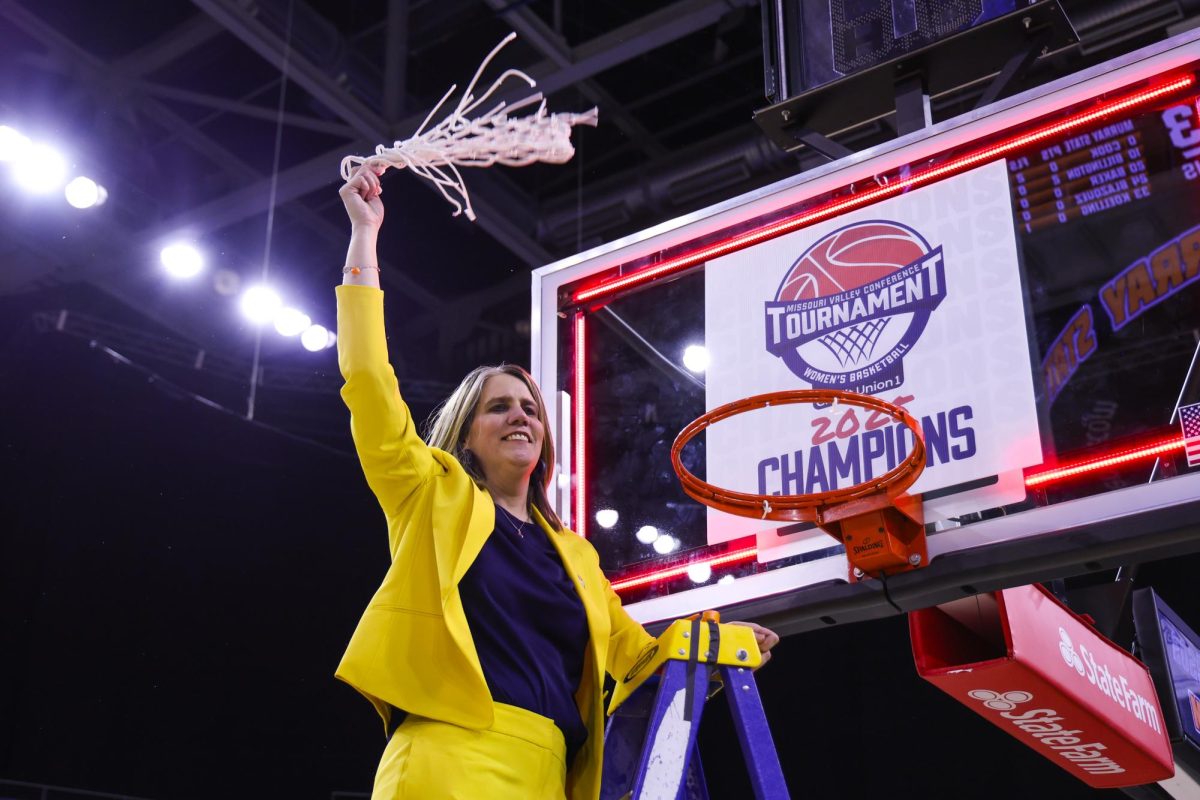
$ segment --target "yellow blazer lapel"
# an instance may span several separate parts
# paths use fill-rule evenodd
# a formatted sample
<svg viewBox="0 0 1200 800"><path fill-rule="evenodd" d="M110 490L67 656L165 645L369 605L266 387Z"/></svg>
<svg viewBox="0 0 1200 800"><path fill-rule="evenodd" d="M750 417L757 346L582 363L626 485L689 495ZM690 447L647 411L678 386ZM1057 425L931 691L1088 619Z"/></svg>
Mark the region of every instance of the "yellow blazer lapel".
<svg viewBox="0 0 1200 800"><path fill-rule="evenodd" d="M542 527L560 555L564 568L572 581L583 604L589 628L588 648L593 666L594 677L603 685L603 673L606 661L607 644L610 630L607 607L604 603L597 580L585 567L578 551L568 537L577 535L566 530L558 532L554 531L535 507L533 513L536 522Z"/></svg>
<svg viewBox="0 0 1200 800"><path fill-rule="evenodd" d="M449 584L442 587L444 603L451 592L456 591L460 582L478 555L487 539L495 527L495 506L490 494L476 486L472 481L471 485L473 490L470 500L472 504L466 534L453 562L454 566L450 576Z"/></svg>

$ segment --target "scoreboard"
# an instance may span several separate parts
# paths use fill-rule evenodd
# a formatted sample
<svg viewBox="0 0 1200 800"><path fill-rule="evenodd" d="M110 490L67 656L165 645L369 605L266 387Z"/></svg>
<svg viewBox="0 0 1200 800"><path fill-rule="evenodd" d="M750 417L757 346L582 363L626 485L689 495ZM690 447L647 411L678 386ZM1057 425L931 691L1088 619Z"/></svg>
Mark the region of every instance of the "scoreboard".
<svg viewBox="0 0 1200 800"><path fill-rule="evenodd" d="M1027 233L1049 226L1065 223L1080 216L1088 216L1151 196L1152 189L1146 167L1143 133L1132 119L1126 119L1079 134L1009 161L1019 223Z"/></svg>
<svg viewBox="0 0 1200 800"><path fill-rule="evenodd" d="M1074 131L1060 139L1037 147L1008 159L1013 203L1019 229L1028 234L1148 200L1154 195L1156 185L1168 179L1194 180L1200 176L1200 115L1195 98L1183 103L1107 121L1088 130Z"/></svg>

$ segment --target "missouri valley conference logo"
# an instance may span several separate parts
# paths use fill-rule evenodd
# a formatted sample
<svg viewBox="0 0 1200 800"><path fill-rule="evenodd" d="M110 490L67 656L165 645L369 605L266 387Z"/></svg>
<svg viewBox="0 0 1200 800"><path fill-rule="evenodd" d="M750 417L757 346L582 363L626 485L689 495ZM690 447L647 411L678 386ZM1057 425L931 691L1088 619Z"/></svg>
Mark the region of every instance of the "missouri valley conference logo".
<svg viewBox="0 0 1200 800"><path fill-rule="evenodd" d="M822 237L796 260L782 280L774 300L765 303L766 344L769 352L782 359L794 374L817 388L831 388L873 394L899 387L904 382L903 359L923 333L931 315L947 295L941 245L933 249L919 232L895 221L877 220L851 224Z"/></svg>

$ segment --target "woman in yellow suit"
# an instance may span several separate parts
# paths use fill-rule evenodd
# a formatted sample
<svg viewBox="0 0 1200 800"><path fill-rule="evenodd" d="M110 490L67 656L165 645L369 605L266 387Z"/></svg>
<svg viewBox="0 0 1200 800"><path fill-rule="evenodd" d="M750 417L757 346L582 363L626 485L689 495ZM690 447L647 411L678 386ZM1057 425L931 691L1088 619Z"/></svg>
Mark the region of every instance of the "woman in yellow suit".
<svg viewBox="0 0 1200 800"><path fill-rule="evenodd" d="M587 541L565 529L547 501L545 489L554 471L554 448L539 388L525 370L510 365L473 370L436 413L426 443L419 437L387 357L376 245L384 213L379 175L363 167L339 190L353 228L342 283L337 289L339 366L346 382L341 394L351 413L351 429L364 473L386 516L392 562L354 633L336 674L373 702L391 735L376 774L372 800L459 798L465 800L500 798L594 800L599 795L603 744L603 673L624 674L653 640L624 610L600 568L597 553ZM754 625L764 654L779 638Z"/></svg>

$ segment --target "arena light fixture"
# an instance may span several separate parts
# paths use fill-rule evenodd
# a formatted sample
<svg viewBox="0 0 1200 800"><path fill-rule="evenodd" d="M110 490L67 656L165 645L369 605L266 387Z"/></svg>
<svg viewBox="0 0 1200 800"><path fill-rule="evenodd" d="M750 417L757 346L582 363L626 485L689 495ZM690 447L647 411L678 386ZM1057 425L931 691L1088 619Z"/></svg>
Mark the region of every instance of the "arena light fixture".
<svg viewBox="0 0 1200 800"><path fill-rule="evenodd" d="M90 178L83 176L79 176L68 182L64 190L64 194L68 203L75 208L84 209L102 205L107 198L107 190Z"/></svg>
<svg viewBox="0 0 1200 800"><path fill-rule="evenodd" d="M312 320L308 315L297 309L290 307L285 307L276 314L273 321L276 331L281 335L287 337L298 336L312 326Z"/></svg>
<svg viewBox="0 0 1200 800"><path fill-rule="evenodd" d="M68 162L63 154L46 144L32 144L17 156L13 163L13 178L17 185L29 192L36 194L46 194L59 189L65 184L68 172Z"/></svg>
<svg viewBox="0 0 1200 800"><path fill-rule="evenodd" d="M595 518L597 523L602 527L606 529L610 529L619 521L619 513L613 509L601 509L596 512Z"/></svg>
<svg viewBox="0 0 1200 800"><path fill-rule="evenodd" d="M160 252L160 260L166 272L174 278L185 279L193 277L202 271L204 264L203 257L197 248L190 244L181 242L166 245Z"/></svg>
<svg viewBox="0 0 1200 800"><path fill-rule="evenodd" d="M679 540L669 534L660 534L654 541L652 547L660 554L665 555L677 550L680 544Z"/></svg>
<svg viewBox="0 0 1200 800"><path fill-rule="evenodd" d="M312 324L301 333L301 344L308 350L312 352L318 352L331 346L335 343L335 338L331 332L323 326L318 324Z"/></svg>
<svg viewBox="0 0 1200 800"><path fill-rule="evenodd" d="M257 285L249 288L241 295L240 307L244 315L252 322L256 324L265 324L272 321L282 308L282 301L279 295L271 288L261 285Z"/></svg>
<svg viewBox="0 0 1200 800"><path fill-rule="evenodd" d="M683 362L686 367L693 372L700 373L704 372L709 366L711 362L710 354L706 347L699 345L689 345L685 350L683 354Z"/></svg>
<svg viewBox="0 0 1200 800"><path fill-rule="evenodd" d="M30 139L11 127L0 124L0 162L10 162L19 160L32 145Z"/></svg>
<svg viewBox="0 0 1200 800"><path fill-rule="evenodd" d="M713 571L711 562L707 561L698 561L688 566L687 571L688 578L694 583L704 583L711 579Z"/></svg>
<svg viewBox="0 0 1200 800"><path fill-rule="evenodd" d="M659 537L659 532L657 528L650 525L643 525L638 530L635 535L638 541L644 544L653 544Z"/></svg>

